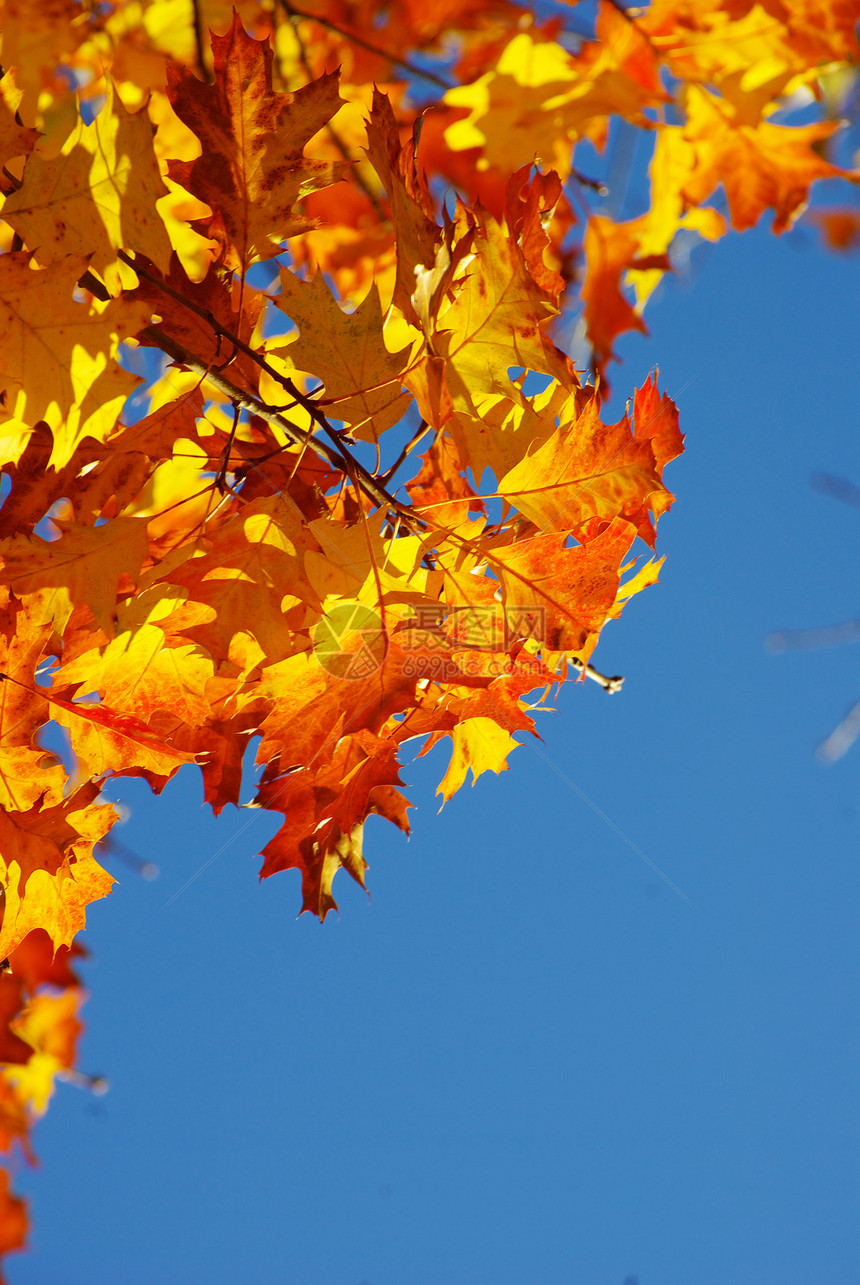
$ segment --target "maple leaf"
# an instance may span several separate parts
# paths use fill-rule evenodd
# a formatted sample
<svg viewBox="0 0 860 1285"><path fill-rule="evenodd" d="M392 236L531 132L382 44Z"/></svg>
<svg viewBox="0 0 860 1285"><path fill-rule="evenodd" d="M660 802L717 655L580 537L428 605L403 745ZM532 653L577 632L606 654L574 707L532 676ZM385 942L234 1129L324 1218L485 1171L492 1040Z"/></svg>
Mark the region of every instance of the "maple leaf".
<svg viewBox="0 0 860 1285"><path fill-rule="evenodd" d="M810 221L819 228L826 243L832 249L843 252L849 252L860 247L860 211L852 209L827 209L813 211L810 215Z"/></svg>
<svg viewBox="0 0 860 1285"><path fill-rule="evenodd" d="M632 433L626 417L611 427L600 422L597 399L591 398L579 415L574 402L560 412L558 429L500 481L498 490L543 532L574 531L596 517L603 520L621 516L632 524L638 534L653 546L655 535L649 511L656 517L666 511L673 500L661 481L662 465L679 454L683 443L677 428L677 413L668 398L663 404L656 400L656 386L650 380L637 395L636 414L637 431Z"/></svg>
<svg viewBox="0 0 860 1285"><path fill-rule="evenodd" d="M136 259L135 266L140 274L140 284L130 297L148 304L159 319L157 329L153 328L140 338L145 345L157 347L160 335L164 334L180 344L205 364L224 369L229 365L231 378L244 389L254 391L259 387L260 367L240 347L225 338L212 326L223 327L242 344L249 346L262 315L265 301L258 293L245 291L240 281L228 282L220 273L210 272L199 282L190 282L178 256L171 256L168 274L159 271L157 266Z"/></svg>
<svg viewBox="0 0 860 1285"><path fill-rule="evenodd" d="M632 527L622 518L614 518L594 538L576 547L567 547L563 535L539 534L510 546L492 549L493 565L507 600L515 602L521 612L529 606L542 612L543 644L548 652L571 652L587 660L596 645L598 636L615 602L620 576L619 568L634 538Z"/></svg>
<svg viewBox="0 0 860 1285"><path fill-rule="evenodd" d="M46 985L59 989L80 986L80 981L70 965L72 960L86 957L87 951L77 942L71 948L61 947L55 950L47 933L43 930L36 930L28 935L9 957L11 976L21 981L26 991L32 994L39 988Z"/></svg>
<svg viewBox="0 0 860 1285"><path fill-rule="evenodd" d="M276 305L299 326L300 336L285 349L296 368L316 376L324 382L324 395L316 400L332 417L348 423L351 434L361 440L376 440L403 417L412 401L401 385L409 349L390 353L384 343L382 309L375 285L355 309L347 314L339 305L322 277L316 276L309 282L303 282L286 268L280 274L281 292Z"/></svg>
<svg viewBox="0 0 860 1285"><path fill-rule="evenodd" d="M118 295L124 286L136 283L134 273L118 258L117 251L122 248L147 256L166 271L171 253L170 242L155 204L166 192L153 151L152 126L144 110L130 115L110 83L106 104L90 126L80 121L65 143L59 157L36 148L28 158L20 188L6 199L2 216L18 231L39 265L48 266L71 256L88 260L89 266L101 275L111 295Z"/></svg>
<svg viewBox="0 0 860 1285"><path fill-rule="evenodd" d="M445 139L453 151L479 146L485 163L504 171L530 163L536 157L566 178L570 172L571 145L576 138L584 136L612 110L643 123L642 108L664 97L655 80L647 90L640 79L630 78L615 60L612 44L588 48L576 59L559 44L536 33L522 31L513 36L500 55L497 66L472 83L449 90L444 97L449 106L469 108L469 116L449 126Z"/></svg>
<svg viewBox="0 0 860 1285"><path fill-rule="evenodd" d="M38 139L37 131L23 126L17 116L23 95L22 91L18 89L12 72L6 72L0 80L0 165L6 166L11 159L31 152ZM0 189L5 193L15 190L15 183L4 177L0 182Z"/></svg>
<svg viewBox="0 0 860 1285"><path fill-rule="evenodd" d="M588 270L582 292L585 318L597 368L602 371L613 355L613 344L616 337L626 331L635 330L647 335L647 326L622 293L620 286L622 275L637 262L639 242L634 228L593 215L587 226L584 249ZM655 267L662 271L670 267L669 260L663 255L645 266Z"/></svg>
<svg viewBox="0 0 860 1285"><path fill-rule="evenodd" d="M693 146L694 163L683 186L683 195L690 204L699 205L711 195L720 182L725 189L734 228L741 231L754 226L767 208L775 209L773 231L778 234L789 228L806 203L810 186L817 179L851 176L817 154L813 147L833 135L836 125L826 122L803 126L783 126L764 121L753 127L738 119L738 114L706 90L690 84L687 94L688 119L683 135Z"/></svg>
<svg viewBox="0 0 860 1285"><path fill-rule="evenodd" d="M5 1078L14 1088L18 1097L37 1115L44 1113L53 1090L57 1072L68 1069L74 1064L77 1041L83 1027L77 1015L82 998L80 990L72 988L59 995L39 994L33 997L15 1024L16 1031L32 1052L25 1065L10 1067L5 1073Z"/></svg>
<svg viewBox="0 0 860 1285"><path fill-rule="evenodd" d="M80 639L80 649L70 648L71 656L52 676L58 693L82 686L82 697L97 691L105 711L75 703L58 704L55 717L86 750L88 760L94 765L114 749L120 754L113 765L120 771L145 767L160 777L169 777L188 756L171 748L172 738L181 726L204 723L210 708L203 691L213 672L212 659L197 646L182 640L174 647L160 624L164 609L160 597L143 595L117 610L117 634L106 644L86 633ZM168 598L171 608L176 600Z"/></svg>
<svg viewBox="0 0 860 1285"><path fill-rule="evenodd" d="M375 89L372 108L367 129L367 155L383 184L388 198L397 241L397 266L393 300L408 321L417 326L421 321L411 301L416 284L416 271L434 266L441 236L426 189L418 173L415 139L405 149L401 145L398 127L389 97Z"/></svg>
<svg viewBox="0 0 860 1285"><path fill-rule="evenodd" d="M320 547L308 532L302 514L282 495L254 498L230 521L221 526L208 548L198 548L197 556L185 561L169 574L170 583L183 587L191 601L214 605L213 618L185 629L185 634L200 643L217 662L231 657L231 642L237 634L252 634L258 645L258 657L274 663L297 648L287 625L288 614L296 607L299 620L304 618L303 604L319 605L319 599L303 565L309 552L318 552Z"/></svg>
<svg viewBox="0 0 860 1285"><path fill-rule="evenodd" d="M11 1019L18 1015L24 1004L24 983L21 978L5 975L0 978L0 1064L27 1064L33 1052L32 1046L20 1037L10 1026Z"/></svg>
<svg viewBox="0 0 860 1285"><path fill-rule="evenodd" d="M33 425L44 419L53 433L54 447L49 464L58 469L68 462L81 440L88 435L104 440L114 429L124 401L140 381L114 363L120 341L148 323L150 315L147 307L113 300L107 305L79 303L73 297L74 286L87 268L86 260L72 257L38 271L31 268L27 253L10 253L0 257L0 381L5 393L5 407L2 413L6 433L18 435L19 446L11 458L19 458Z"/></svg>
<svg viewBox="0 0 860 1285"><path fill-rule="evenodd" d="M849 61L857 57L856 15L850 3L811 3L807 0L791 0L774 8L760 4L727 5L720 0L656 0L635 24L658 56L665 59L673 74L687 82L715 85L744 117L743 124L756 126L764 106L800 83L814 81L821 64L842 59Z"/></svg>
<svg viewBox="0 0 860 1285"><path fill-rule="evenodd" d="M0 952L5 959L35 928L47 931L55 946L70 946L77 932L85 926L86 905L108 894L114 881L91 856L92 849L116 821L118 815L110 805L94 803L101 787L88 781L65 799L49 786L38 803L25 810L0 809L0 883L5 889L5 906L0 933Z"/></svg>
<svg viewBox="0 0 860 1285"><path fill-rule="evenodd" d="M511 735L491 718L477 716L463 719L452 728L453 747L448 768L437 789L445 804L460 789L471 769L473 786L484 772L491 771L497 774L508 768L507 760L518 744Z"/></svg>
<svg viewBox="0 0 860 1285"><path fill-rule="evenodd" d="M6 582L18 597L49 590L43 601L44 611L61 634L76 605L87 600L96 621L109 635L113 630L119 580L126 575L137 576L147 552L146 525L140 518L118 517L108 525L97 527L66 527L58 539L47 541L39 536L15 535L0 543L0 551Z"/></svg>
<svg viewBox="0 0 860 1285"><path fill-rule="evenodd" d="M21 1248L25 1245L28 1225L25 1201L11 1194L9 1187L9 1174L4 1170L0 1170L0 1253L4 1254Z"/></svg>
<svg viewBox="0 0 860 1285"><path fill-rule="evenodd" d="M472 214L460 208L457 221L462 235L469 235L472 258L452 302L439 308L435 351L446 364L447 383L455 409L481 417L481 394L511 395L511 382L508 372L512 365L548 375L563 385L573 387L578 383L571 364L548 335L548 325L556 311L560 283L531 252L528 259L517 238L479 210ZM540 220L539 204L531 209L531 221ZM534 277L532 267L538 267L539 279ZM534 182L543 184L540 175Z"/></svg>
<svg viewBox="0 0 860 1285"><path fill-rule="evenodd" d="M213 208L205 232L220 245L220 257L228 268L245 271L254 259L269 257L279 252L280 242L313 225L294 208L304 195L337 181L347 167L342 163L305 158L303 148L341 106L336 75L326 75L293 94L275 93L272 88L272 52L267 42L249 38L236 12L229 32L222 37L213 34L214 84L207 86L185 71L168 64L168 93L174 110L200 140L203 154L197 161L171 163L169 176Z"/></svg>
<svg viewBox="0 0 860 1285"><path fill-rule="evenodd" d="M64 774L54 757L34 743L34 732L47 718L47 709L44 697L29 685L51 639L53 626L42 610L38 597L26 604L18 603L6 587L1 590L3 603L0 613L0 672L18 681L0 682L0 805L11 810L32 808L43 793L51 766L57 769L52 775L61 791Z"/></svg>
<svg viewBox="0 0 860 1285"><path fill-rule="evenodd" d="M363 887L366 865L361 848L365 817L380 809L408 833L405 802L393 787L400 784L396 744L363 730L340 739L331 760L310 778L300 772L291 777L263 779L255 805L275 808L285 813L285 823L264 849L263 877L284 869L299 867L303 876L303 910L310 910L323 920L330 909L337 909L331 890L333 878L342 867Z"/></svg>
<svg viewBox="0 0 860 1285"><path fill-rule="evenodd" d="M590 37L559 15L541 26L506 0L380 6L377 0L316 17L244 0L209 49L201 27L229 20L223 6L33 3L8 6L0 88L0 196L0 411L4 497L0 513L0 946L14 972L0 979L0 1152L22 1144L59 1071L72 1072L81 992L64 952L112 881L93 855L116 815L98 796L108 776L139 775L157 792L183 764L197 764L213 811L240 801L248 740L258 736L255 805L284 818L263 852L262 875L298 869L304 910L326 917L339 868L365 886L365 823L376 815L409 832L399 764L406 749L451 751L438 791L444 805L468 778L501 771L569 674L591 673L610 692L620 685L588 665L604 625L657 579L663 559L631 560L636 537L653 547L656 523L672 502L662 471L682 448L676 407L649 377L617 424L601 420L605 383L586 384L566 356L566 300L581 300L594 371L603 373L621 333L644 329L643 308L670 263L677 232L719 240L728 221L705 204L722 185L734 229L750 227L772 208L776 233L792 225L816 180L847 175L835 165L840 83L853 83L857 18L850 0L657 0L642 14L601 0ZM654 141L647 208L619 223L618 147L604 168L595 153L620 135ZM0 1252L21 1243L27 1222L20 1201L0 1188ZM795 89L815 100L802 127L775 122ZM70 770L39 741L49 721L69 734ZM146 388L122 367L135 344L145 348ZM414 108L419 76L429 109Z"/></svg>

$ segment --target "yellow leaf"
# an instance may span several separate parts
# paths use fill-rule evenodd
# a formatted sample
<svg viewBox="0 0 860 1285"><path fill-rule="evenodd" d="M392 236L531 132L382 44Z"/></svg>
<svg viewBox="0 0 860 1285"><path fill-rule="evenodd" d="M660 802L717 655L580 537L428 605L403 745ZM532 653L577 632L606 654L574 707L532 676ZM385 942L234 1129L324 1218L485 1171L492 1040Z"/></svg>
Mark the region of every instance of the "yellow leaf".
<svg viewBox="0 0 860 1285"><path fill-rule="evenodd" d="M59 540L47 541L38 536L17 535L0 542L0 553L6 581L18 597L49 590L44 609L60 634L64 631L73 610L81 602L87 601L98 624L109 636L113 634L119 580L125 574L137 575L148 550L145 522L137 518L119 517L100 527L78 527L65 529Z"/></svg>
<svg viewBox="0 0 860 1285"><path fill-rule="evenodd" d="M519 746L512 736L492 719L484 717L474 717L457 724L450 733L453 744L450 762L436 793L443 796L443 807L464 783L469 769L472 773L472 785L486 770L498 774L507 769L507 757Z"/></svg>
<svg viewBox="0 0 860 1285"><path fill-rule="evenodd" d="M38 139L38 133L19 124L16 117L23 95L16 85L13 71L8 71L0 81L0 164L6 165L10 159L30 153Z"/></svg>
<svg viewBox="0 0 860 1285"><path fill-rule="evenodd" d="M125 400L140 380L122 369L116 361L119 342L147 324L151 315L148 307L113 300L106 304L75 302L75 284L86 269L86 261L78 258L66 259L38 272L30 268L27 254L10 253L0 257L0 384L6 391L6 408L1 418L7 433L20 435L19 458L33 425L45 419L55 439L49 466L60 469L70 460L79 442L87 435L104 442L115 430Z"/></svg>
<svg viewBox="0 0 860 1285"><path fill-rule="evenodd" d="M2 216L17 230L41 266L49 266L70 255L89 259L89 266L100 274L112 296L136 284L136 274L116 257L118 248L144 255L166 272L172 248L155 202L167 194L153 150L153 128L145 111L129 114L110 85L106 105L89 126L81 121L65 143L59 157L44 155L38 148L27 160L21 187L7 199Z"/></svg>
<svg viewBox="0 0 860 1285"><path fill-rule="evenodd" d="M33 929L42 928L50 934L55 946L70 946L76 933L86 926L86 906L110 893L114 880L91 856L93 847L114 824L118 816L111 805L91 802L99 794L99 787L88 782L65 800L56 789L48 789L42 801L26 811L0 810L0 834L3 840L0 855L0 882L5 890L5 904L0 931L0 951L5 959Z"/></svg>
<svg viewBox="0 0 860 1285"><path fill-rule="evenodd" d="M824 160L813 148L837 129L835 123L818 123L806 126L782 126L763 121L754 128L740 122L730 106L699 86L690 85L687 95L688 118L683 136L693 145L695 164L683 186L683 195L691 205L700 205L722 183L727 195L733 228L741 232L755 225L766 209L774 209L773 232L780 233L790 227L806 205L810 185L819 178L857 177Z"/></svg>
<svg viewBox="0 0 860 1285"><path fill-rule="evenodd" d="M320 402L327 416L348 423L352 434L362 440L374 440L400 420L412 401L401 385L409 349L390 353L383 340L383 317L378 294L375 285L354 311L345 314L321 276L315 276L308 282L303 282L287 269L281 269L281 294L276 300L277 305L300 329L300 338L289 345L288 354L296 367L323 380L324 388Z"/></svg>
<svg viewBox="0 0 860 1285"><path fill-rule="evenodd" d="M494 69L485 73L473 83L447 90L443 100L452 107L469 109L469 116L449 126L444 136L448 146L455 151L481 147L481 165L494 167L506 174L535 160L556 170L565 181L571 172L572 143L589 132L591 125L613 112L642 125L642 108L664 96L647 90L621 70L612 47L600 46L593 57L576 58L555 41L541 37L540 32L520 31L505 46Z"/></svg>
<svg viewBox="0 0 860 1285"><path fill-rule="evenodd" d="M32 1046L34 1053L25 1065L5 1068L4 1077L12 1085L19 1100L37 1115L43 1114L52 1095L56 1074L74 1066L77 1040L83 1028L77 1014L84 995L78 987L69 987L60 995L37 994L30 1000L21 1017L13 1023L14 1032Z"/></svg>

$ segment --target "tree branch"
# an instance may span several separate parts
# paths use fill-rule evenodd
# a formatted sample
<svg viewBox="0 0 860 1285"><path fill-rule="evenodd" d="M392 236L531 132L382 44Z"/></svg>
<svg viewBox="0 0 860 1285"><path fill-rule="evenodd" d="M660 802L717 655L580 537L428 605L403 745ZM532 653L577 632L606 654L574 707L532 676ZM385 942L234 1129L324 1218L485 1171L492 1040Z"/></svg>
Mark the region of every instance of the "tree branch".
<svg viewBox="0 0 860 1285"><path fill-rule="evenodd" d="M391 496L369 471L350 455L336 438L336 446L330 446L306 430L300 428L284 417L283 408L271 407L255 396L240 389L219 372L212 369L177 342L162 332L155 326L150 326L141 331L141 337L163 351L175 361L193 371L210 384L236 407L258 416L282 431L292 445L310 449L332 467L340 471L346 471L355 484L378 506L398 516L414 530L424 530L427 524L409 508ZM327 427L324 415L315 408L314 420L322 427ZM303 399L301 403L313 408L313 402Z"/></svg>
<svg viewBox="0 0 860 1285"><path fill-rule="evenodd" d="M338 34L367 51L402 67L413 75L428 80L444 90L452 88L452 84L442 77L421 67L410 60L376 46L355 33L326 17L305 12L295 6L288 0L282 0L283 6L287 12L297 17L314 22Z"/></svg>

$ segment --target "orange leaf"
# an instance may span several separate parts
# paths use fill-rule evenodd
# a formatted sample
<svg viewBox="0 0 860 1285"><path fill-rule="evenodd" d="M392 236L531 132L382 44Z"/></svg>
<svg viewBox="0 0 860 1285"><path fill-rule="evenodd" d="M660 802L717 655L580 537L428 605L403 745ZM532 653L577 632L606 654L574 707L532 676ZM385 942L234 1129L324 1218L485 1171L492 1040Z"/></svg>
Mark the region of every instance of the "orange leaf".
<svg viewBox="0 0 860 1285"><path fill-rule="evenodd" d="M214 210L204 231L220 245L220 256L228 268L246 271L252 261L279 253L280 242L314 225L294 208L302 196L337 181L348 165L304 157L304 146L340 108L336 74L327 74L293 94L272 92L272 51L267 42L248 37L237 12L226 36L212 36L215 80L211 86L201 83L195 76L168 63L168 87L171 104L182 121L192 129L200 141L203 154L197 161L172 161L169 175Z"/></svg>
<svg viewBox="0 0 860 1285"><path fill-rule="evenodd" d="M92 849L118 818L111 805L93 803L100 791L99 785L88 781L65 798L47 790L40 801L23 811L0 810L0 881L5 889L5 908L0 929L0 958L6 958L34 928L44 928L56 945L70 946L75 934L85 925L85 905L109 893L113 881L92 858Z"/></svg>

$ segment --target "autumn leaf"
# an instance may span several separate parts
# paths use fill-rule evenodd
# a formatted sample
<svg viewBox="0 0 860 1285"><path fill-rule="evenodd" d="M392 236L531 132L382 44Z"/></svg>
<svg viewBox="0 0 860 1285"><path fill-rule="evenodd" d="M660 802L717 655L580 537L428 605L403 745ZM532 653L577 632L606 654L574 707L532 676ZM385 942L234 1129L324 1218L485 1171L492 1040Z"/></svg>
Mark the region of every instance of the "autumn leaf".
<svg viewBox="0 0 860 1285"><path fill-rule="evenodd" d="M13 73L7 71L0 81L0 164L6 166L13 158L29 154L37 142L38 134L36 130L24 127L16 116L24 94L16 87ZM5 177L0 188L5 193L15 190L15 184Z"/></svg>
<svg viewBox="0 0 860 1285"><path fill-rule="evenodd" d="M113 632L119 581L125 575L138 576L147 550L145 522L135 518L119 517L108 525L98 527L68 526L58 539L47 541L38 536L16 535L0 543L0 551L6 582L18 598L47 589L49 593L43 601L45 611L55 627L62 633L76 605L88 598L95 621L109 634Z"/></svg>
<svg viewBox="0 0 860 1285"><path fill-rule="evenodd" d="M788 86L814 82L821 65L838 60L851 61L857 58L856 16L850 4L788 4L772 10L763 5L725 5L719 0L691 3L686 0L656 0L635 24L658 57L665 60L673 75L685 82L714 85L745 118L743 124L756 126L763 107L781 96Z"/></svg>
<svg viewBox="0 0 860 1285"><path fill-rule="evenodd" d="M382 308L375 285L354 311L345 314L321 276L304 283L290 271L282 268L280 276L281 291L276 304L299 328L301 334L285 351L297 369L319 377L325 387L324 405L327 414L349 425L350 432L360 440L376 440L403 417L412 401L401 385L409 349L391 354L384 343Z"/></svg>
<svg viewBox="0 0 860 1285"><path fill-rule="evenodd" d="M487 164L507 172L537 160L558 171L565 180L570 172L570 156L574 140L592 134L609 112L614 111L643 124L642 108L664 97L654 79L647 90L640 77L631 78L617 62L613 45L587 46L578 59L556 42L536 32L522 31L513 36L494 68L472 83L449 90L444 97L448 106L469 108L469 115L447 128L446 142L454 152L478 145Z"/></svg>
<svg viewBox="0 0 860 1285"><path fill-rule="evenodd" d="M499 491L543 532L574 531L595 518L606 520L619 516L631 523L637 533L653 545L654 533L648 509L660 515L672 501L661 481L653 446L646 436L635 437L626 419L609 427L599 420L599 404L592 398L578 417L574 405L560 412L560 425L553 435L500 481Z"/></svg>
<svg viewBox="0 0 860 1285"><path fill-rule="evenodd" d="M689 204L700 205L722 183L727 197L733 225L738 232L754 226L767 208L776 211L772 230L778 234L790 227L806 203L811 184L817 179L846 177L844 172L822 157L813 149L831 136L837 126L826 122L803 126L775 125L765 120L753 127L744 123L737 113L705 90L691 84L687 96L688 119L683 136L694 145L694 165L682 189Z"/></svg>
<svg viewBox="0 0 860 1285"><path fill-rule="evenodd" d="M0 1253L4 1254L21 1248L25 1245L27 1233L27 1209L26 1202L12 1194L9 1189L9 1174L4 1170L0 1170Z"/></svg>
<svg viewBox="0 0 860 1285"><path fill-rule="evenodd" d="M73 1077L82 993L71 964L88 906L113 886L94 854L118 817L100 793L111 779L134 774L158 793L182 766L201 773L206 804L266 809L278 826L263 848L261 876L297 869L303 909L323 919L334 909L338 871L365 887L370 817L410 830L402 764L410 753L447 752L438 793L444 805L467 780L505 771L568 679L588 674L611 692L621 684L598 670L601 630L661 575L662 556L637 563L635 540L654 548L658 521L674 502L663 472L683 448L676 405L651 376L632 394L632 411L608 423L606 369L626 331L646 333L647 304L665 272L685 270L680 244L753 227L771 210L774 233L791 227L820 181L858 177L840 167L839 92L856 77L856 13L842 0L755 5L718 0L657 0L642 12L604 1L538 19L504 0L301 12L246 0L231 14L223 5L58 3L7 7L0 88L0 569L0 966L0 1125L0 1153L23 1147L59 1073ZM0 1188L0 1252L23 1243L27 1214L5 1185ZM819 215L834 246L851 244L851 219ZM51 723L68 741L63 758L46 750ZM809 100L801 126L791 116L795 93ZM253 785L247 781L249 743L257 743ZM583 340L588 371L573 366Z"/></svg>
<svg viewBox="0 0 860 1285"><path fill-rule="evenodd" d="M197 161L172 163L169 176L214 210L205 232L219 243L221 258L228 268L245 271L255 259L276 255L282 241L313 225L294 208L301 197L337 181L346 168L345 164L305 158L303 148L340 107L336 75L327 75L291 95L272 91L272 52L267 43L247 36L237 13L226 37L212 36L215 80L210 87L168 63L169 96L174 110L200 140L203 155Z"/></svg>
<svg viewBox="0 0 860 1285"><path fill-rule="evenodd" d="M397 247L397 267L393 301L407 320L417 327L421 322L412 302L417 270L430 268L436 263L436 253L441 236L427 192L419 173L414 138L410 145L402 147L396 119L388 96L374 89L373 105L367 130L368 147L367 154L387 194Z"/></svg>
<svg viewBox="0 0 860 1285"><path fill-rule="evenodd" d="M112 300L109 304L76 302L73 291L88 264L85 259L67 258L39 271L30 266L28 255L21 253L0 257L0 380L6 400L1 416L5 433L18 441L9 458L20 459L31 429L42 419L48 424L55 442L49 465L58 469L68 462L80 441L88 435L104 441L114 429L125 400L139 380L116 364L119 342L149 322L149 309Z"/></svg>
<svg viewBox="0 0 860 1285"><path fill-rule="evenodd" d="M28 935L12 953L9 959L11 977L21 980L27 992L33 994L40 988L46 986L58 989L81 986L79 979L71 966L73 960L86 958L87 951L77 942L71 948L61 947L55 950L47 933L42 930L36 930Z"/></svg>
<svg viewBox="0 0 860 1285"><path fill-rule="evenodd" d="M116 821L116 813L110 805L95 803L101 787L87 782L64 799L49 787L36 804L25 810L0 809L0 882L5 890L5 906L0 933L0 952L5 959L35 928L47 931L55 946L70 946L77 932L84 928L86 905L110 892L113 881L92 857L92 849Z"/></svg>
<svg viewBox="0 0 860 1285"><path fill-rule="evenodd" d="M832 249L847 253L860 247L860 210L846 209L814 210L810 215L810 221L819 228L826 243Z"/></svg>
<svg viewBox="0 0 860 1285"><path fill-rule="evenodd" d="M83 1027L77 1015L82 998L80 990L68 989L60 995L38 994L31 999L15 1025L20 1038L31 1048L31 1054L25 1065L9 1068L4 1076L12 1084L18 1097L37 1115L44 1113L53 1090L56 1074L74 1065L77 1041Z"/></svg>
<svg viewBox="0 0 860 1285"><path fill-rule="evenodd" d="M472 773L472 786L484 772L491 771L497 774L507 769L509 755L519 746L512 736L492 719L479 716L465 719L456 724L452 730L453 746L448 768L436 792L443 797L443 803L448 802L453 795L464 784L468 771Z"/></svg>
<svg viewBox="0 0 860 1285"><path fill-rule="evenodd" d="M153 130L145 111L129 114L110 83L105 105L90 126L80 121L57 157L36 148L28 158L20 188L6 200L2 215L18 232L40 266L49 266L69 257L83 258L102 277L111 295L119 296L124 286L135 285L135 273L117 257L121 248L146 256L166 271L172 250L155 202L168 192L161 179L153 148Z"/></svg>
<svg viewBox="0 0 860 1285"><path fill-rule="evenodd" d="M603 371L607 363L614 355L614 341L619 334L633 329L647 335L647 326L622 291L622 277L632 266L655 268L661 272L671 266L665 255L641 265L638 260L639 242L636 229L595 215L589 221L586 231L584 250L588 270L582 292L585 319L597 369Z"/></svg>
<svg viewBox="0 0 860 1285"><path fill-rule="evenodd" d="M5 975L0 978L0 1064L27 1064L33 1052L32 1046L24 1040L11 1028L10 1023L19 1013L25 1004L24 991L24 983L22 978Z"/></svg>

